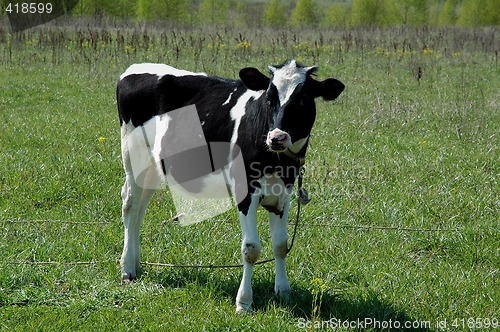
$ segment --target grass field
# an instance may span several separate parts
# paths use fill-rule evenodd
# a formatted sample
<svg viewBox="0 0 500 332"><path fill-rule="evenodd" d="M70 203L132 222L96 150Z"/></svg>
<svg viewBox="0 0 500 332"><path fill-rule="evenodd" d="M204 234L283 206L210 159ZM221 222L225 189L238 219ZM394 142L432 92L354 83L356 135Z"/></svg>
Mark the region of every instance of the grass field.
<svg viewBox="0 0 500 332"><path fill-rule="evenodd" d="M4 25L0 31L0 276L0 330L174 330L246 330L284 331L330 329L342 321L340 330L403 330L404 322L423 322L421 330L490 330L500 322L500 265L499 196L500 68L498 62L499 38L497 29L371 29L293 32L285 31L209 29L196 30L120 28L116 26L94 27L80 24L76 27L42 27L11 36ZM121 203L120 190L124 178L121 164L118 120L114 95L117 78L132 62L165 62L180 68L235 78L241 67L254 66L262 69L292 57L308 65L319 64L318 79L334 76L346 84L346 90L334 104L318 100L318 115L306 164L305 184L314 199L304 210L295 245L287 260L293 295L290 304L279 303L272 295L274 276L272 262L254 269L254 315L235 315L234 302L242 271L238 269L206 270L184 270L145 266L143 275L135 284L121 285L118 261L122 247ZM142 260L151 262L217 264L239 263L240 233L235 211L187 228L170 221L175 212L167 192L158 192L150 205L142 231ZM259 217L264 259L271 256L268 227L263 210ZM369 319L379 324L351 325Z"/></svg>

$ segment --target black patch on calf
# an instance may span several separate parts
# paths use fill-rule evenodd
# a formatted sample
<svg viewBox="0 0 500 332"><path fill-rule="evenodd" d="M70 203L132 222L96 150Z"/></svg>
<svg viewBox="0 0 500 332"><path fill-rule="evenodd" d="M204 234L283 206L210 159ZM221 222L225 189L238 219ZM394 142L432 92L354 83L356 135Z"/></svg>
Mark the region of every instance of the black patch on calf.
<svg viewBox="0 0 500 332"><path fill-rule="evenodd" d="M120 124L127 123L132 119L132 124L136 127L143 124L147 121L151 119L154 115L158 115L158 106L160 103L160 97L158 93L157 86L158 76L150 74L132 74L119 81L117 87L117 94L118 108L120 120Z"/></svg>

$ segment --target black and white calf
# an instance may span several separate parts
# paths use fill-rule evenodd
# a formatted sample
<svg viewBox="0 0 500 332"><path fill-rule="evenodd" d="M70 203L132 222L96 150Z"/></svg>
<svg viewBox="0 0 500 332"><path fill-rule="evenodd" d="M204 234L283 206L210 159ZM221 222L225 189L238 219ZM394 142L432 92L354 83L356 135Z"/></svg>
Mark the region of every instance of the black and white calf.
<svg viewBox="0 0 500 332"><path fill-rule="evenodd" d="M132 166L138 156L149 158L147 153L142 154L132 151L128 142L132 132L152 119L189 105L195 105L206 142L230 142L239 147L245 164L247 193L237 204L242 232L241 252L244 269L236 300L237 312L250 311L252 302L251 276L254 264L259 258L261 246L257 230L257 208L262 206L269 211L271 235L276 267L275 292L281 296L289 296L290 290L285 263L287 252L287 222L292 188L305 154L316 114L315 98L320 96L327 100L335 100L345 88L339 80L331 78L319 82L311 76L317 70L317 66L307 67L292 60L278 66L269 66L270 78L254 68L243 68L239 74L240 80L227 79L181 70L162 64L136 64L131 66L120 77L117 87L117 99L121 128L122 154L126 178L122 191L122 216L125 229L123 254L121 258L122 278L126 281L136 279L140 266L139 232L147 205L155 189L142 187L134 176ZM163 165L153 161L147 174L167 176L170 170Z"/></svg>

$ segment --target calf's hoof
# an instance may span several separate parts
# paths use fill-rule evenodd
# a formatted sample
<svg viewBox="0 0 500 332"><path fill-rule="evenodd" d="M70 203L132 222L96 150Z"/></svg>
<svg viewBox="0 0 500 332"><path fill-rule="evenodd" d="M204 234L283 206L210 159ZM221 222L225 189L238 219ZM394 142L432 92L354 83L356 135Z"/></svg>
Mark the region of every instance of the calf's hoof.
<svg viewBox="0 0 500 332"><path fill-rule="evenodd" d="M284 304L290 304L291 302L292 292L290 287L282 289L275 289L275 294L277 298L279 301L280 302Z"/></svg>
<svg viewBox="0 0 500 332"><path fill-rule="evenodd" d="M238 302L236 304L236 313L239 314L248 314L252 313L252 310L251 303L249 304Z"/></svg>
<svg viewBox="0 0 500 332"><path fill-rule="evenodd" d="M122 273L122 283L124 284L128 284L134 282L136 280L136 276L131 274L126 273Z"/></svg>

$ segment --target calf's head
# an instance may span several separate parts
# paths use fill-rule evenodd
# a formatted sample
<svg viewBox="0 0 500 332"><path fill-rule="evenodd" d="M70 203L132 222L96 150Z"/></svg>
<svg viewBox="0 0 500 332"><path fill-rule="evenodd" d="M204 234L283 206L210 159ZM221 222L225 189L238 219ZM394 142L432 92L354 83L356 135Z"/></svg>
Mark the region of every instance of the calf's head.
<svg viewBox="0 0 500 332"><path fill-rule="evenodd" d="M269 128L265 142L269 150L275 152L283 152L289 149L292 153L298 153L307 143L316 115L315 98L322 96L325 100L335 100L344 89L344 85L339 81L333 78L329 78L323 81L316 81L311 75L319 68L315 66L308 67L301 65L294 60L290 60L279 66L269 66L270 78L263 74L257 68L245 68L240 71L239 76L248 89L257 91L264 90L267 106Z"/></svg>

